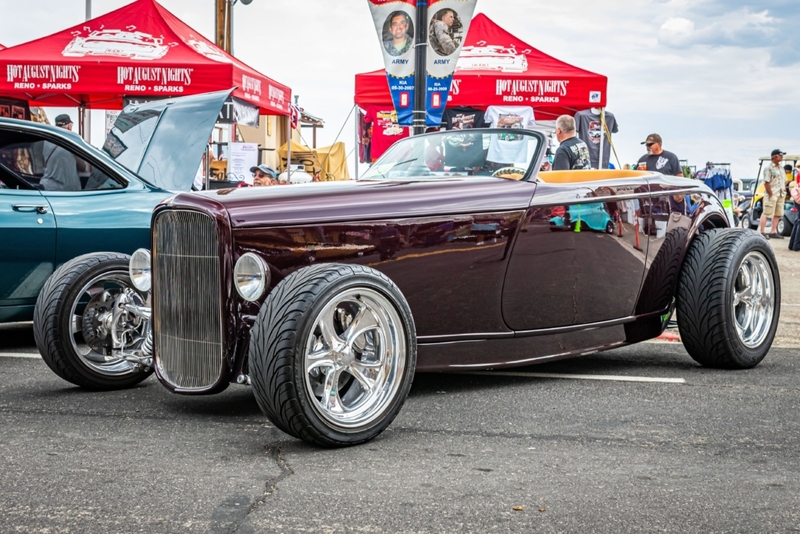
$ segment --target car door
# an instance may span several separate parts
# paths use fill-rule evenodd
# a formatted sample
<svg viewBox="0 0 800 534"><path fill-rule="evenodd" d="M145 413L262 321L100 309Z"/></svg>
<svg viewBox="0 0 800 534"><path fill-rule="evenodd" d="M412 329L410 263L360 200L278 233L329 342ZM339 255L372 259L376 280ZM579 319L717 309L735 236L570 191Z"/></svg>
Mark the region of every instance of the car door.
<svg viewBox="0 0 800 534"><path fill-rule="evenodd" d="M515 331L527 331L595 323L628 317L633 313L641 285L646 261L647 239L638 213L641 203L650 196L646 179L616 178L609 172L568 171L564 172L541 173L536 191L520 229L508 267L503 294L503 314L506 324Z"/></svg>
<svg viewBox="0 0 800 534"><path fill-rule="evenodd" d="M39 191L25 188L11 179L8 175L4 175L0 168L0 322L29 320L32 316L35 301L44 282L54 269L56 241L56 224L50 205Z"/></svg>
<svg viewBox="0 0 800 534"><path fill-rule="evenodd" d="M135 249L149 247L150 223L153 208L170 193L149 189L135 181L126 181L105 168L87 154L72 146L64 145L72 153L80 171L83 189L68 191L42 191L50 205L57 224L55 259L56 267L79 255L101 251L131 254Z"/></svg>

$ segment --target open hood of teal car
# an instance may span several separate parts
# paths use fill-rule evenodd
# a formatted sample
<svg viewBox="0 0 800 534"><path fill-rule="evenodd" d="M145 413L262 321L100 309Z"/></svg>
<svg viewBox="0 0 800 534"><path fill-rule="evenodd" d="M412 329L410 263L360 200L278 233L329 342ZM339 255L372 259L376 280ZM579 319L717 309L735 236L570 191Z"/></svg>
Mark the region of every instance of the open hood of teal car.
<svg viewBox="0 0 800 534"><path fill-rule="evenodd" d="M213 129L224 103L234 89L222 91L160 100L127 106L117 118L104 143L103 150L120 164L152 184L170 191L186 191L190 190Z"/></svg>

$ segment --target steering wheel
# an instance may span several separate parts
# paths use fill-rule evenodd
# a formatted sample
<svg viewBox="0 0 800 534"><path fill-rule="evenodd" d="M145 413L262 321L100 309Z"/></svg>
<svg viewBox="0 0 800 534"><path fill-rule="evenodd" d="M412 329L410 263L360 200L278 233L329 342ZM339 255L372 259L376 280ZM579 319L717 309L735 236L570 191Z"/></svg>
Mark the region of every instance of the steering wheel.
<svg viewBox="0 0 800 534"><path fill-rule="evenodd" d="M497 170L492 173L491 177L500 177L519 180L522 179L527 171L518 167L511 166L507 167L504 167Z"/></svg>

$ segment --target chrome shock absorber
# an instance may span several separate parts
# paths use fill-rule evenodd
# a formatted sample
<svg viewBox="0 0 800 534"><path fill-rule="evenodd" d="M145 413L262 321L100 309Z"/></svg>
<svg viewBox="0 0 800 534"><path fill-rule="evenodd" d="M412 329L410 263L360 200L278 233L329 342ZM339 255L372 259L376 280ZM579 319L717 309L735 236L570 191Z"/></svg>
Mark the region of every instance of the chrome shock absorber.
<svg viewBox="0 0 800 534"><path fill-rule="evenodd" d="M147 335L141 347L142 356L147 357L152 357L154 345L153 338L152 330L150 328Z"/></svg>

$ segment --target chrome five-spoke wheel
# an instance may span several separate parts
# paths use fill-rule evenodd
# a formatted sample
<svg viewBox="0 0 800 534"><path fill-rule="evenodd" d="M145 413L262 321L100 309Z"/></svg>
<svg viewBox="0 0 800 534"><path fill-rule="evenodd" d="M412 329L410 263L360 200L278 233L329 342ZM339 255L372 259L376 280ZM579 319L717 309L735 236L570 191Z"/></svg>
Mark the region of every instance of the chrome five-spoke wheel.
<svg viewBox="0 0 800 534"><path fill-rule="evenodd" d="M681 270L677 298L677 318L683 344L693 359L705 366L730 369L747 369L756 366L768 353L775 335L780 312L780 282L775 255L766 239L753 230L714 228L701 233L694 238L689 248Z"/></svg>
<svg viewBox="0 0 800 534"><path fill-rule="evenodd" d="M402 293L387 276L371 268L359 265L321 264L296 271L277 284L263 304L251 332L249 350L250 374L257 403L276 427L296 437L318 445L333 447L352 445L370 440L386 429L399 412L410 390L416 365L416 334L410 309Z"/></svg>
<svg viewBox="0 0 800 534"><path fill-rule="evenodd" d="M775 305L774 282L771 269L764 256L758 252L750 252L741 263L735 280L732 304L737 334L744 345L751 348L756 347L762 343L770 330Z"/></svg>
<svg viewBox="0 0 800 534"><path fill-rule="evenodd" d="M401 320L394 306L382 294L370 289L360 288L345 291L331 299L318 315L306 344L305 359L305 376L307 389L314 407L329 422L344 429L360 427L380 416L396 393L404 372L406 345Z"/></svg>

